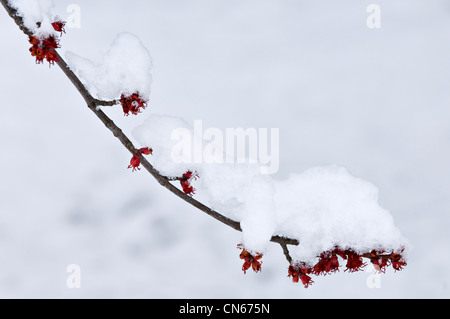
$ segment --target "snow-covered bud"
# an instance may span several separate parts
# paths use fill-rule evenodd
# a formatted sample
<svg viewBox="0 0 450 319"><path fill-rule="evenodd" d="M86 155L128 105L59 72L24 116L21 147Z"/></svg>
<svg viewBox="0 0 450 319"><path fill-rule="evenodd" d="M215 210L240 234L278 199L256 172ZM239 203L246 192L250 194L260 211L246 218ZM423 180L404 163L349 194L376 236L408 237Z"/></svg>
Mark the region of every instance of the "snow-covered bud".
<svg viewBox="0 0 450 319"><path fill-rule="evenodd" d="M121 97L120 102L122 106L124 114L128 117L129 113L136 115L141 112L141 109L145 109L146 105L147 107L147 102L143 99L141 98L139 93L134 93L130 95L128 95L122 94Z"/></svg>

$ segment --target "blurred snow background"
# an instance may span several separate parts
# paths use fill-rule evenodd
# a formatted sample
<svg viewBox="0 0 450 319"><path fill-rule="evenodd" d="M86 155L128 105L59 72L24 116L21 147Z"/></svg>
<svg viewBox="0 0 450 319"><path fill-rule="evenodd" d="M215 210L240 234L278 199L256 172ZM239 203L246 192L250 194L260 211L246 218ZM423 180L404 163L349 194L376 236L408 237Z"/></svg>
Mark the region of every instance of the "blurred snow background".
<svg viewBox="0 0 450 319"><path fill-rule="evenodd" d="M189 124L200 118L204 127L280 128L280 171L274 178L285 179L291 171L299 173L312 166L335 164L344 166L353 174L374 183L380 190L380 204L392 213L397 226L414 246L405 271L394 273L391 268L380 279L380 288L368 288L367 281L372 272L343 273L314 278L315 284L306 289L287 278L287 265L280 247L274 244L264 257L262 273L242 273L237 245L242 236L171 195L143 171L133 173L126 169L131 156L85 106L80 96L58 68L35 64L28 51L29 43L4 10L0 10L1 58L0 94L3 110L0 123L0 297L119 298L449 298L450 154L450 94L448 90L450 82L450 5L445 0L354 1L233 0L145 1L61 1L53 12L66 19L68 5L75 4L81 8L81 27L67 30L61 41L62 48L94 60L102 56L118 33L125 31L137 35L150 51L154 63L152 93L148 109L141 116L124 118L120 108L107 111L127 133L153 112L183 117ZM366 8L372 2L381 6L381 29L368 29ZM77 263L81 269L81 289L68 289L66 266Z"/></svg>

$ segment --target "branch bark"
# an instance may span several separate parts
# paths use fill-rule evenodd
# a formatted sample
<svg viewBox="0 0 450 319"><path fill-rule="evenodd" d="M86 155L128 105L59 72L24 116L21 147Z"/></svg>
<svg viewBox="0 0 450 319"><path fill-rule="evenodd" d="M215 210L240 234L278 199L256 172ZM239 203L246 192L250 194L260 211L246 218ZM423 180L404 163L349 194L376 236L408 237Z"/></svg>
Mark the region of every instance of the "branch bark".
<svg viewBox="0 0 450 319"><path fill-rule="evenodd" d="M88 107L123 145L131 154L136 154L137 150L129 138L124 133L98 106L114 106L118 101L102 101L95 98L90 94L82 82L70 68L65 61L55 49L59 60L57 64L72 83L85 101ZM141 164L161 185L186 202L226 225L238 231L242 231L240 223L225 216L210 208L192 197L187 195L171 183L171 179L164 176L159 173L143 156L139 155L141 160ZM9 15L23 32L28 36L32 36L33 32L24 26L22 18L17 14L17 10L9 5L8 0L0 0ZM285 254L287 250L286 245L298 245L299 243L297 239L288 238L276 235L271 237L271 241L281 245Z"/></svg>

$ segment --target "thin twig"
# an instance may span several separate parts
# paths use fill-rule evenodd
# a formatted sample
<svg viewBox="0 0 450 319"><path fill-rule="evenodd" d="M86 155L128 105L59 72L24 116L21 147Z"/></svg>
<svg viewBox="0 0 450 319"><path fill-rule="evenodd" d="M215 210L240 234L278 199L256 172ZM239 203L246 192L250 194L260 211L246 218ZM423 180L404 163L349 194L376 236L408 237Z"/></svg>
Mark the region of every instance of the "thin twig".
<svg viewBox="0 0 450 319"><path fill-rule="evenodd" d="M286 258L286 259L290 265L292 263L292 259L289 253L289 251L287 247L286 243L280 243L280 245L282 248L284 254Z"/></svg>
<svg viewBox="0 0 450 319"><path fill-rule="evenodd" d="M98 106L113 106L117 104L118 102L115 100L110 101L106 101L102 100L94 99L94 103Z"/></svg>

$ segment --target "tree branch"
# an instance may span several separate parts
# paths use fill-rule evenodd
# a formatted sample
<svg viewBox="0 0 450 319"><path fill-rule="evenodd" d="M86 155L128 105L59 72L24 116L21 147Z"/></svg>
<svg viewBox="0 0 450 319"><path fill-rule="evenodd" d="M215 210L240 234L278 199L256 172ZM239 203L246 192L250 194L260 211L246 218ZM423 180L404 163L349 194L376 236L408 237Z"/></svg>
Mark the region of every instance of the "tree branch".
<svg viewBox="0 0 450 319"><path fill-rule="evenodd" d="M114 106L118 101L104 101L94 98L88 91L82 82L70 68L65 61L55 49L59 60L57 64L72 83L83 98L89 108L102 122L123 145L131 154L137 154L137 150L131 141L123 132L98 106ZM242 231L240 223L229 218L219 213L193 198L187 195L171 183L171 179L162 175L142 156L138 154L140 158L142 166L164 187L180 198L208 215L238 231ZM7 0L0 0L9 15L26 35L32 36L33 32L24 26L22 17L17 14L17 10L11 7ZM287 244L292 245L299 245L298 240L275 235L271 237L271 241L280 244L283 248L284 252Z"/></svg>
<svg viewBox="0 0 450 319"><path fill-rule="evenodd" d="M119 102L115 100L109 101L104 101L102 100L94 99L94 103L99 106L113 106L117 104Z"/></svg>
<svg viewBox="0 0 450 319"><path fill-rule="evenodd" d="M282 248L284 254L286 258L286 259L290 265L292 263L292 259L289 253L289 251L287 247L286 243L280 243L280 245Z"/></svg>
<svg viewBox="0 0 450 319"><path fill-rule="evenodd" d="M17 14L17 10L9 5L8 0L0 0L0 1L4 7L8 14L15 22L20 29L21 30L27 35L30 36L34 35L33 34L29 29L24 26L22 17L21 17Z"/></svg>

